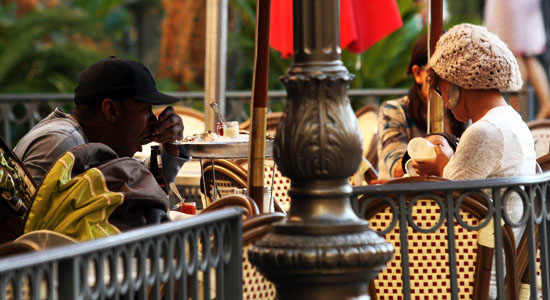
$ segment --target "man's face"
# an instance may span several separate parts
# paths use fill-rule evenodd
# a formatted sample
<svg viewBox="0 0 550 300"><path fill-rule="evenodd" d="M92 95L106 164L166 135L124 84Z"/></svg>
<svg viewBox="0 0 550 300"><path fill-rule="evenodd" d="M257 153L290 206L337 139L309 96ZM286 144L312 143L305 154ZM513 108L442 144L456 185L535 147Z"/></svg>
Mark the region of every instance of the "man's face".
<svg viewBox="0 0 550 300"><path fill-rule="evenodd" d="M121 113L120 118L117 118L116 125L116 133L119 137L119 142L117 142L118 153L120 157L125 156L131 157L137 152L142 150L141 140L151 135L153 126L157 120L152 111L152 104L138 101L129 98L118 102L119 110Z"/></svg>

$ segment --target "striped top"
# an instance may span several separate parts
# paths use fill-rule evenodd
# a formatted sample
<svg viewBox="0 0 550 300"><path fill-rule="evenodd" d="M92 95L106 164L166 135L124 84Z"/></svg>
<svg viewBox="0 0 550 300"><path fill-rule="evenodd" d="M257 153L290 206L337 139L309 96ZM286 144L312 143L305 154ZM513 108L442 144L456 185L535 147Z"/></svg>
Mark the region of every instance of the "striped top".
<svg viewBox="0 0 550 300"><path fill-rule="evenodd" d="M406 106L409 100L408 95L396 100L390 100L383 103L380 108L378 119L378 132L379 136L378 147L378 160L379 179L386 179L393 178L393 174L397 163L406 151L407 145L409 140L415 137L420 137L426 134L424 130L418 127L406 112Z"/></svg>

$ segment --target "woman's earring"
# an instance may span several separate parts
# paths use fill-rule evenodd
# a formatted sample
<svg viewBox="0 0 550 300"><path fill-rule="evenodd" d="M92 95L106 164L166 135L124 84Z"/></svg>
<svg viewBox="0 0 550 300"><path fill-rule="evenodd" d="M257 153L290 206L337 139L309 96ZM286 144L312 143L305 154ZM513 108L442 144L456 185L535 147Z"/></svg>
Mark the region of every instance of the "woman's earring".
<svg viewBox="0 0 550 300"><path fill-rule="evenodd" d="M456 105L457 107L459 101L460 95L459 87L457 85L453 84L451 84L449 88L449 104L452 109L456 108Z"/></svg>

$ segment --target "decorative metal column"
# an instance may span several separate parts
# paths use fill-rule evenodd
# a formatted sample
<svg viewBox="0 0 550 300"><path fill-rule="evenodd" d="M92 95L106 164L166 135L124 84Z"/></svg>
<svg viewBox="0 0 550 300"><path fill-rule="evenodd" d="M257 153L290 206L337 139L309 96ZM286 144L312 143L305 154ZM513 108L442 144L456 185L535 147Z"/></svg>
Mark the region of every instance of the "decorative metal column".
<svg viewBox="0 0 550 300"><path fill-rule="evenodd" d="M205 94L204 101L205 123L205 129L215 132L216 117L212 109L210 109L210 103L217 102L223 115L225 115L225 93L226 83L227 37L228 0L206 0L206 38L205 61Z"/></svg>
<svg viewBox="0 0 550 300"><path fill-rule="evenodd" d="M340 59L341 50L339 46L339 0L294 0L294 64L282 80L286 86L288 97L283 118L278 129L275 142L276 163L283 174L291 179L291 187L288 192L292 200L288 219L274 225L274 231L258 241L249 252L249 260L270 280L276 284L278 299L368 299L368 284L393 256L393 247L367 227L367 222L358 218L352 210L349 199L352 189L347 180L357 169L362 155L361 135L358 124L347 97L347 91L353 76L347 70Z"/></svg>

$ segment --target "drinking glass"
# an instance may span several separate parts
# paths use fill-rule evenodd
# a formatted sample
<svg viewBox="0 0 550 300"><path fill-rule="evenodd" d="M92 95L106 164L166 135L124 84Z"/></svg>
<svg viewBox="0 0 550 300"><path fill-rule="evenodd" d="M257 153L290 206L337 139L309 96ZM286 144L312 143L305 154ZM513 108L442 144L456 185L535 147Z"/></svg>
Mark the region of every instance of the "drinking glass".
<svg viewBox="0 0 550 300"><path fill-rule="evenodd" d="M234 139L238 138L239 134L239 122L237 121L230 121L224 123L224 136Z"/></svg>

